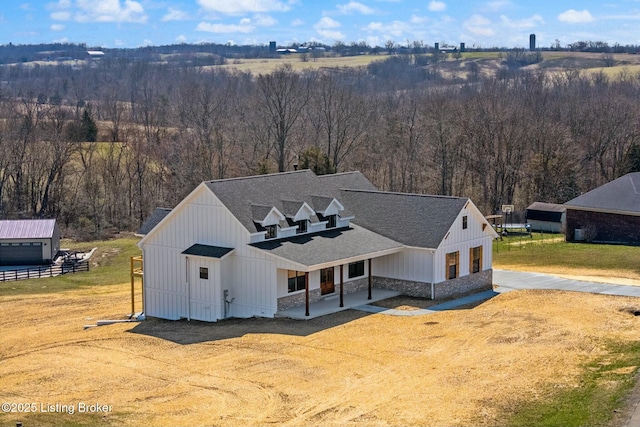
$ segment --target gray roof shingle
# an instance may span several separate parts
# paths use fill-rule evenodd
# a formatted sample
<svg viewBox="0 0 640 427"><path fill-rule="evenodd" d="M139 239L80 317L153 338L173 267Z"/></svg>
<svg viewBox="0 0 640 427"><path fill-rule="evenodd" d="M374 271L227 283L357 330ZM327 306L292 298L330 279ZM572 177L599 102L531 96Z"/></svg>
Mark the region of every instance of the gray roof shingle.
<svg viewBox="0 0 640 427"><path fill-rule="evenodd" d="M333 229L329 231L300 235L288 238L261 242L252 244L256 248L267 251L272 254L309 267L345 259L365 256L373 253L403 248L402 244L358 226L352 226L347 228Z"/></svg>
<svg viewBox="0 0 640 427"><path fill-rule="evenodd" d="M140 228L136 231L135 235L146 235L161 221L170 213L172 209L168 208L161 208L157 207L152 213L143 223Z"/></svg>
<svg viewBox="0 0 640 427"><path fill-rule="evenodd" d="M615 212L640 213L640 172L634 172L623 176L592 190L565 203L566 208L578 208L587 209L591 208Z"/></svg>
<svg viewBox="0 0 640 427"><path fill-rule="evenodd" d="M49 238L53 237L56 225L56 219L31 219L29 220L0 220L0 239L18 239L41 238Z"/></svg>
<svg viewBox="0 0 640 427"><path fill-rule="evenodd" d="M299 171L211 181L205 183L208 187L244 226L250 233L258 232L254 219L255 214L252 210L252 205L274 206L281 212L290 211L288 205L286 210L283 201L295 201L306 202L312 207L312 196L334 197L335 189L319 180L317 176L309 170Z"/></svg>
<svg viewBox="0 0 640 427"><path fill-rule="evenodd" d="M467 202L467 198L386 192L376 191L342 190L342 198L346 206L355 212L355 218L352 222L365 228L409 246L437 249L460 212Z"/></svg>
<svg viewBox="0 0 640 427"><path fill-rule="evenodd" d="M359 171L351 171L353 172L348 172L333 174L318 176L318 178L326 184L328 184L337 189L347 189L362 190L375 191L379 190ZM340 195L337 193L336 198Z"/></svg>

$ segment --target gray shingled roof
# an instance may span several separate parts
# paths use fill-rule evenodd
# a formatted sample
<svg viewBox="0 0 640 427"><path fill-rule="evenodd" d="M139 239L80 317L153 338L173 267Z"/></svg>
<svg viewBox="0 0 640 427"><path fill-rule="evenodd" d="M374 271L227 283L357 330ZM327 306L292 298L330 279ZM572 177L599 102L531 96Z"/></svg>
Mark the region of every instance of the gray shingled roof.
<svg viewBox="0 0 640 427"><path fill-rule="evenodd" d="M56 223L56 219L39 219L35 220L4 220L0 221L0 239L23 239L46 238L51 238L54 233Z"/></svg>
<svg viewBox="0 0 640 427"><path fill-rule="evenodd" d="M342 190L342 199L345 205L355 212L355 219L351 222L365 228L409 246L437 249L468 199L464 198L374 191Z"/></svg>
<svg viewBox="0 0 640 427"><path fill-rule="evenodd" d="M254 222L254 214L252 210L252 205L274 206L281 212L286 212L282 201L303 201L312 206L312 196L335 197L335 188L323 182L312 172L308 170L299 171L211 181L205 183L208 187L244 226L251 233L259 231Z"/></svg>
<svg viewBox="0 0 640 427"><path fill-rule="evenodd" d="M312 266L350 258L359 257L378 252L403 248L402 244L358 226L354 226L347 228L335 229L318 233L306 234L284 239L272 240L251 244L257 248L267 251L272 254L309 267Z"/></svg>
<svg viewBox="0 0 640 427"><path fill-rule="evenodd" d="M376 191L378 190L360 171L355 171L351 172L348 172L333 174L318 176L318 178L326 184L328 183L333 187L337 189L348 189L361 190ZM339 199L339 193L334 196Z"/></svg>
<svg viewBox="0 0 640 427"><path fill-rule="evenodd" d="M230 248L215 246L200 244L195 244L183 251L182 254L200 256L214 258L221 258L233 250L233 248Z"/></svg>
<svg viewBox="0 0 640 427"><path fill-rule="evenodd" d="M156 208L152 213L143 223L140 228L136 231L135 235L146 235L161 221L171 212L171 208Z"/></svg>
<svg viewBox="0 0 640 427"><path fill-rule="evenodd" d="M564 204L568 208L595 209L616 212L640 213L640 172L636 172L625 175L573 199Z"/></svg>

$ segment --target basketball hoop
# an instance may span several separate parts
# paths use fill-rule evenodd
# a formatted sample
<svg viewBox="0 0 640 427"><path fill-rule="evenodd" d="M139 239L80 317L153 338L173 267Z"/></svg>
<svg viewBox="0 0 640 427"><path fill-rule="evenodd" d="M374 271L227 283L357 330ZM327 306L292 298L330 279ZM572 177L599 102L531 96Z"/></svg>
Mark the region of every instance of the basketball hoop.
<svg viewBox="0 0 640 427"><path fill-rule="evenodd" d="M514 210L514 205L502 205L502 212L506 214L511 214Z"/></svg>

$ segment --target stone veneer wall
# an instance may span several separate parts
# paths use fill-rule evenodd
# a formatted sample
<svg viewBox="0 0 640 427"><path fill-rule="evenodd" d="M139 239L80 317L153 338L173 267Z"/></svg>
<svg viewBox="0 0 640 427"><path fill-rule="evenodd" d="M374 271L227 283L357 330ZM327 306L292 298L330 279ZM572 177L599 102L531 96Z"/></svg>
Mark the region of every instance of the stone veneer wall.
<svg viewBox="0 0 640 427"><path fill-rule="evenodd" d="M381 277L376 276L373 283L374 287L384 289L397 291L404 295L423 298L431 298L431 283L411 281Z"/></svg>
<svg viewBox="0 0 640 427"><path fill-rule="evenodd" d="M440 300L470 293L476 291L492 289L492 270L486 270L481 272L435 284L435 299ZM372 284L374 288L394 290L408 296L426 298L431 298L431 283L419 282L387 278L374 276ZM278 311L305 304L305 292L282 297L278 299ZM354 293L368 289L368 277L344 282L344 294ZM323 297L320 293L320 289L309 290L309 302L313 303L318 301ZM339 284L335 284L335 293L330 295L339 294Z"/></svg>
<svg viewBox="0 0 640 427"><path fill-rule="evenodd" d="M301 293L278 298L278 311L285 310L292 307L304 305L305 303L305 293L301 291ZM345 295L351 293L357 292L368 289L368 277L344 282L343 287L343 291ZM324 296L320 294L320 289L314 289L309 291L309 302L311 303L319 301ZM340 291L340 284L335 284L335 293L329 294L330 295L338 295Z"/></svg>
<svg viewBox="0 0 640 427"><path fill-rule="evenodd" d="M435 299L440 300L462 295L477 291L487 290L492 289L492 270L486 270L481 272L465 276L435 284Z"/></svg>

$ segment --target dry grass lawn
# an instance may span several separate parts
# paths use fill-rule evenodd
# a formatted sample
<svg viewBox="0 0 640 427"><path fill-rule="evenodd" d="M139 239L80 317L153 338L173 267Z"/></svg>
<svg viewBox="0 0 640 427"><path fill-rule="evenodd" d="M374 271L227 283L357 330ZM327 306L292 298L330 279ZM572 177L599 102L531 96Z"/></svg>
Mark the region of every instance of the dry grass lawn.
<svg viewBox="0 0 640 427"><path fill-rule="evenodd" d="M112 406L107 414L23 413L0 413L0 425L14 425L18 420L27 425L206 425L239 426L245 425L406 426L500 425L520 403L546 397L551 390L574 389L587 361L606 359L607 340L637 341L640 318L628 312L640 308L638 299L543 291L508 292L474 308L414 317L397 317L351 311L303 322L284 319L229 320L212 324L152 319L139 323L124 323L84 330L82 326L100 319L122 318L129 310L128 285L110 285L56 293L0 297L0 402L78 405L78 401Z"/></svg>

